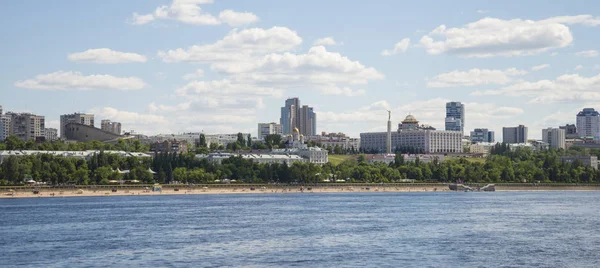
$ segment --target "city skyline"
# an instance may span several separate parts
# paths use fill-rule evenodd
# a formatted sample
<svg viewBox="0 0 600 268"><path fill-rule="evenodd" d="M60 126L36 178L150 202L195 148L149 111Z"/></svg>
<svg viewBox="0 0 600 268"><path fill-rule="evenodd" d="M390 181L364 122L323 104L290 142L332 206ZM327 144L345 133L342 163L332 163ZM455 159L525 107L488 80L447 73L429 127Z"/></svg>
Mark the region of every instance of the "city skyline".
<svg viewBox="0 0 600 268"><path fill-rule="evenodd" d="M20 1L7 3L2 34L10 37L5 45L0 84L4 112L26 112L46 116L45 127L60 129L60 115L78 111L123 124L123 131L135 130L147 134L203 131L207 133L257 133L257 123L278 121L278 109L286 96L298 96L318 112L318 132L344 132L356 138L360 132L385 131L387 110L392 111L392 122L396 124L409 113L438 129L444 129L445 102L459 101L465 104L465 134L476 128L486 128L496 133L498 142L502 140L502 126L527 125L530 139L542 139L542 129L576 123L575 115L584 108L599 109L600 67L597 63L600 17L587 11L597 9L599 2L575 2L568 4L538 1L497 3L466 1L458 3L438 3L428 16L414 16L431 5L425 2L408 6L394 0L377 4L309 1L283 3L275 1L253 2L189 1L183 8L192 12L177 12L179 6L169 1L106 1L75 6L68 1L30 4ZM521 33L514 36L501 36L504 30ZM311 14L310 19L298 20L300 14ZM455 43L462 38L470 41L468 45ZM169 13L157 12L162 5ZM333 13L339 18L330 20Z"/></svg>

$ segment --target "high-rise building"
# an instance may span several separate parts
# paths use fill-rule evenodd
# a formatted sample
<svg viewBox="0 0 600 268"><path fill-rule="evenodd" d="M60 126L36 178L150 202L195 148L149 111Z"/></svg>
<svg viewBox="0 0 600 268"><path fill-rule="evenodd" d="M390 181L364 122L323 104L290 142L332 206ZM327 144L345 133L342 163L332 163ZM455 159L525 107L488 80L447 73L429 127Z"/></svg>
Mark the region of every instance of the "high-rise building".
<svg viewBox="0 0 600 268"><path fill-rule="evenodd" d="M465 109L464 105L460 102L447 102L446 107L445 130L450 131L459 131L464 134L465 116Z"/></svg>
<svg viewBox="0 0 600 268"><path fill-rule="evenodd" d="M591 137L596 140L600 139L600 113L592 108L585 108L580 112L578 113L576 119L577 129L577 133L579 137Z"/></svg>
<svg viewBox="0 0 600 268"><path fill-rule="evenodd" d="M290 98L285 101L285 106L281 108L281 114L280 123L282 126L283 134L285 135L292 134L292 131L296 128L298 128L301 134L305 136L312 135L316 135L317 131L316 130L316 115L312 107L305 105L301 107L299 98L295 97L296 98Z"/></svg>
<svg viewBox="0 0 600 268"><path fill-rule="evenodd" d="M101 120L101 129L105 131L106 131L119 135L121 134L121 123L119 122L112 122L109 120Z"/></svg>
<svg viewBox="0 0 600 268"><path fill-rule="evenodd" d="M94 127L94 115L92 114L75 113L73 114L69 114L61 115L60 118L60 137L65 139L66 135L66 125L70 123L76 123L90 126Z"/></svg>
<svg viewBox="0 0 600 268"><path fill-rule="evenodd" d="M9 115L0 115L0 142L6 140L6 138L10 135L11 131L11 116Z"/></svg>
<svg viewBox="0 0 600 268"><path fill-rule="evenodd" d="M471 142L476 143L484 142L489 143L493 143L495 140L495 135L494 131L490 131L486 128L477 128L470 132L470 138Z"/></svg>
<svg viewBox="0 0 600 268"><path fill-rule="evenodd" d="M54 141L58 139L58 130L54 128L45 128L44 132L45 136L45 140L49 142L52 141Z"/></svg>
<svg viewBox="0 0 600 268"><path fill-rule="evenodd" d="M11 117L10 121L10 135L15 135L20 139L25 141L34 140L39 137L45 137L44 131L45 129L45 117L31 114L27 113L12 113L10 112L6 114Z"/></svg>
<svg viewBox="0 0 600 268"><path fill-rule="evenodd" d="M3 115L3 108L0 104L0 115Z"/></svg>
<svg viewBox="0 0 600 268"><path fill-rule="evenodd" d="M566 124L565 126L561 126L558 128L566 130L565 131L565 137L568 139L573 139L578 137L577 133L577 129L575 124Z"/></svg>
<svg viewBox="0 0 600 268"><path fill-rule="evenodd" d="M281 124L278 124L274 122L270 123L258 123L258 139L260 140L264 139L264 137L268 135L277 134L282 135L283 133L283 129Z"/></svg>
<svg viewBox="0 0 600 268"><path fill-rule="evenodd" d="M528 138L528 128L523 125L520 125L516 127L503 127L503 142L506 143L512 144L519 143L526 143Z"/></svg>
<svg viewBox="0 0 600 268"><path fill-rule="evenodd" d="M553 128L542 129L542 138L544 142L548 143L551 148L558 149L564 149L566 148L565 143L565 129Z"/></svg>

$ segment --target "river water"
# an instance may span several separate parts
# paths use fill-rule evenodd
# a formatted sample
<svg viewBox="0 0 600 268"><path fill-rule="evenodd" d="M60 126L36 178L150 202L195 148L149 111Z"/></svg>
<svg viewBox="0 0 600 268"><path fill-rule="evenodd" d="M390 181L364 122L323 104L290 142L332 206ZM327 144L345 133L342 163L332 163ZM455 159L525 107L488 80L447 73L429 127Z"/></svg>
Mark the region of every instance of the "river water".
<svg viewBox="0 0 600 268"><path fill-rule="evenodd" d="M459 193L328 193L197 195L0 199L0 266L60 267L366 267L600 267L600 192L513 192Z"/></svg>

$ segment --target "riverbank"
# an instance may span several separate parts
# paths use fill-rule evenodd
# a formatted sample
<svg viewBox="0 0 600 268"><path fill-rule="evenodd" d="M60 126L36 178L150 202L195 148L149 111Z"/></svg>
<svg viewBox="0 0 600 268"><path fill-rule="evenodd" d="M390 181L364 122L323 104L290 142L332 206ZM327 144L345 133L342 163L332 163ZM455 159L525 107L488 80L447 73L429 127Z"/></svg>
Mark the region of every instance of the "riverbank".
<svg viewBox="0 0 600 268"><path fill-rule="evenodd" d="M191 186L175 187L171 186L165 187L160 191L151 191L150 187L131 186L95 187L46 188L17 187L13 188L4 187L0 189L0 198L51 198L84 196L88 197L97 196L137 196L170 195L209 194L269 194L277 193L281 194L294 193L333 193L356 192L371 192L375 193L386 192L451 192L446 184L356 184L351 186L341 185L297 186L257 185L229 185ZM496 184L496 191L600 191L600 185L596 184Z"/></svg>

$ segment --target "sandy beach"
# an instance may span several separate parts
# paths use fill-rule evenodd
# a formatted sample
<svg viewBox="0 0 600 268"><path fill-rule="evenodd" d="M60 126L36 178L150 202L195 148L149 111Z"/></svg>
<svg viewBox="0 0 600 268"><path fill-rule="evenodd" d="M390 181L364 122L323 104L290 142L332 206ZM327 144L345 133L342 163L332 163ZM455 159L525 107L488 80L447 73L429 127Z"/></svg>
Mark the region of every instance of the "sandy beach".
<svg viewBox="0 0 600 268"><path fill-rule="evenodd" d="M128 188L122 186L114 191L110 188L70 188L66 189L56 188L44 188L36 189L39 193L34 193L32 188L8 188L0 189L0 198L48 198L75 197L130 196L178 195L203 194L269 194L308 193L337 193L360 192L382 193L389 192L453 192L449 189L447 184L411 185L378 185L374 186L266 186L242 186L238 187L232 186L222 187L218 186L204 187L183 187L179 188L169 187L164 188L160 191L152 191L151 188L137 187ZM496 185L496 191L596 191L600 190L600 185L525 185L513 184L511 185Z"/></svg>

